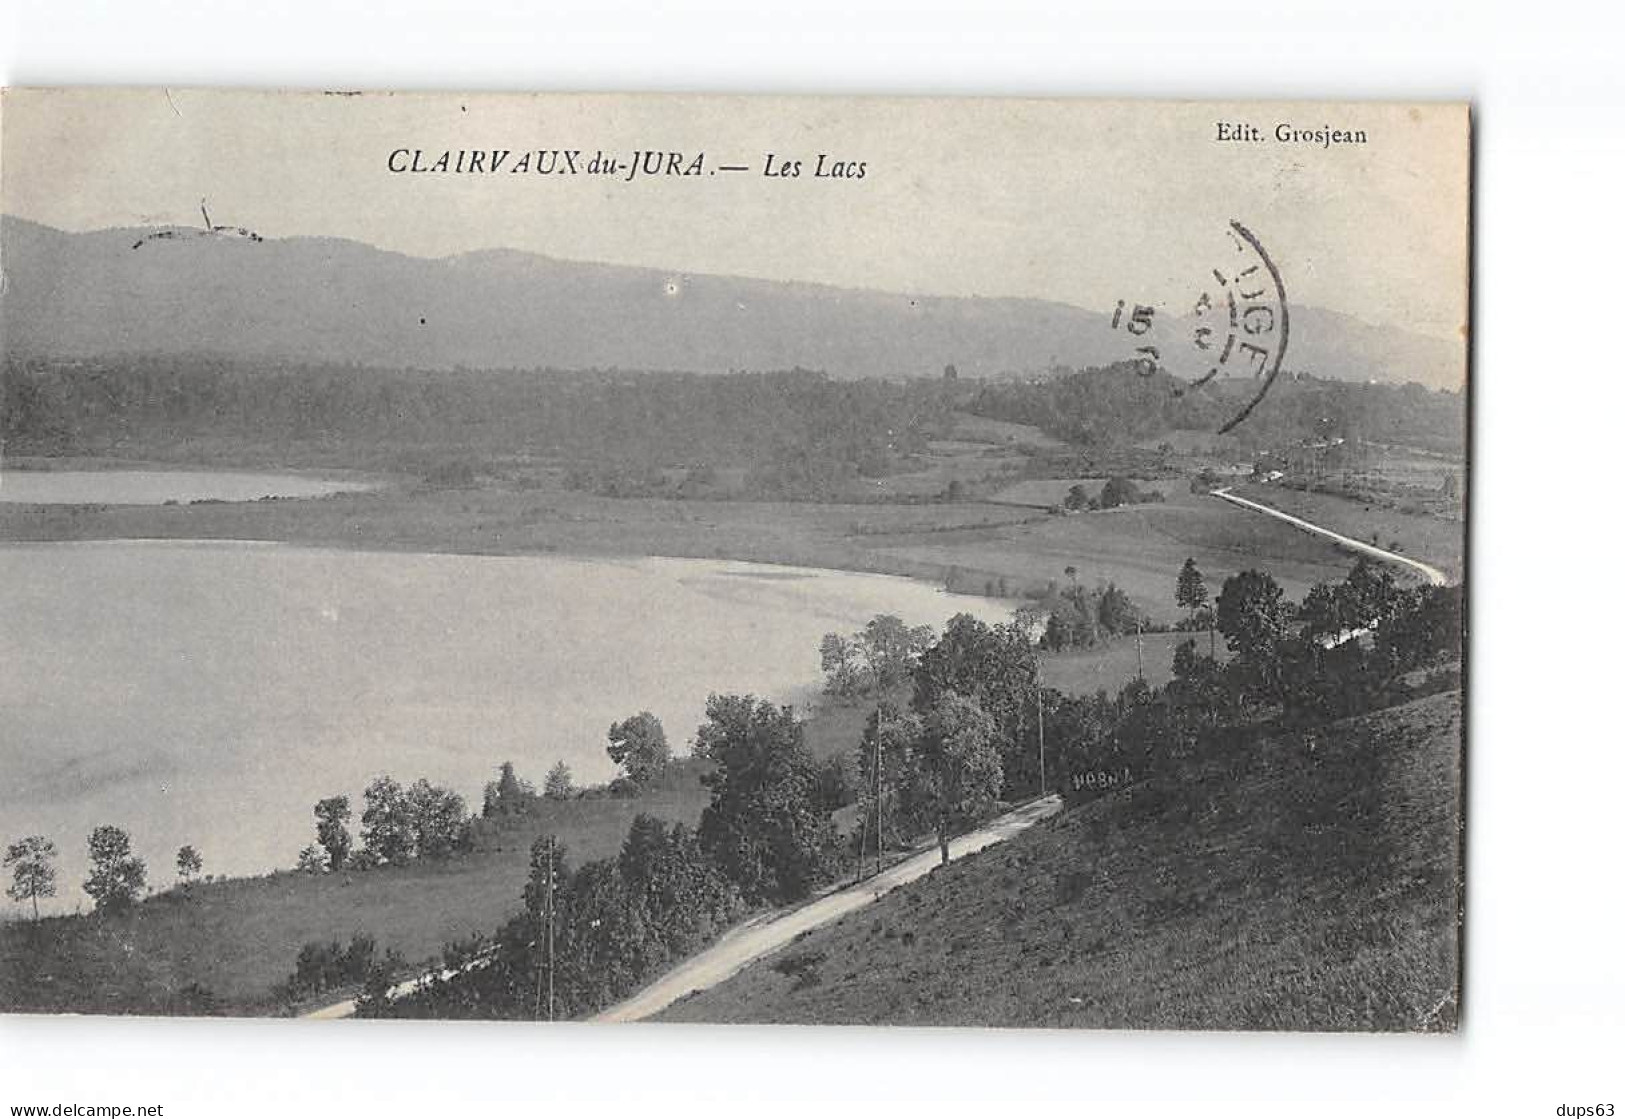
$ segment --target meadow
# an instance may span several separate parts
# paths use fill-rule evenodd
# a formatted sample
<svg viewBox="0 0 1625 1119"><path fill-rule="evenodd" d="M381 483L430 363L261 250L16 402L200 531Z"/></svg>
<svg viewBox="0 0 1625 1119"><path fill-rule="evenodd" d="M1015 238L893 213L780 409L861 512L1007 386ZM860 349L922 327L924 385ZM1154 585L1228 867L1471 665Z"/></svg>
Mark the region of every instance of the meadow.
<svg viewBox="0 0 1625 1119"><path fill-rule="evenodd" d="M1133 783L1056 817L997 847L952 863L665 1011L661 1020L697 1022L1285 1030L1450 1030L1455 1025L1459 926L1461 695L1445 693L1308 732L1242 738L1193 760L1163 781Z"/></svg>
<svg viewBox="0 0 1625 1119"><path fill-rule="evenodd" d="M1375 543L1379 547L1428 562L1444 571L1453 580L1459 580L1465 572L1465 522L1425 513L1408 512L1371 501L1361 501L1335 494L1314 492L1273 485L1242 484L1234 488L1238 495L1266 504L1318 524L1325 525L1354 538Z"/></svg>
<svg viewBox="0 0 1625 1119"><path fill-rule="evenodd" d="M270 989L289 975L303 943L371 934L381 950L394 948L415 964L432 963L447 942L490 931L519 908L532 841L552 833L575 863L617 854L634 815L647 813L670 822L696 823L710 795L699 783L700 766L684 766L663 787L632 798L602 797L540 803L535 813L485 825L473 851L447 860L417 860L401 866L321 874L288 871L181 886L147 899L124 918L62 917L0 924L0 1004L13 1011L82 1008L89 992L102 1012L166 1013L189 985L201 985L226 1007L238 1013L277 1013L283 1008Z"/></svg>
<svg viewBox="0 0 1625 1119"><path fill-rule="evenodd" d="M214 539L271 541L367 550L498 555L655 556L727 559L911 576L963 593L1015 599L1066 584L1068 566L1087 586L1114 580L1159 622L1178 618L1171 590L1182 562L1193 556L1213 585L1245 566L1266 566L1296 598L1315 582L1340 579L1352 562L1329 544L1262 516L1251 517L1203 495L1175 493L1163 504L1061 516L974 501L906 504L608 498L566 489L519 488L494 482L447 489L402 483L372 493L335 495L321 499L156 507L114 506L0 506L0 542L105 539Z"/></svg>

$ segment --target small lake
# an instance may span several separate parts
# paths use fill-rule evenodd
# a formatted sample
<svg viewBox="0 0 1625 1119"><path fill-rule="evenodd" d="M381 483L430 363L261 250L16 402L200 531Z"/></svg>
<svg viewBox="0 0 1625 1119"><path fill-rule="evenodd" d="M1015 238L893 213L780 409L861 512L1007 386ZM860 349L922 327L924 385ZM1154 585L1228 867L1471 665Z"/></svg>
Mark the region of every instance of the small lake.
<svg viewBox="0 0 1625 1119"><path fill-rule="evenodd" d="M373 483L284 474L179 470L121 470L91 471L0 470L0 503L57 505L64 504L157 505L169 502L180 504L205 500L241 502L268 498L308 498L375 488Z"/></svg>
<svg viewBox="0 0 1625 1119"><path fill-rule="evenodd" d="M876 575L718 561L394 554L227 542L109 541L0 547L0 840L44 833L61 850L57 911L84 904L85 836L99 823L124 826L158 888L172 882L175 850L187 842L199 848L209 872L243 874L290 866L313 837L312 804L322 796L348 794L358 818L364 784L384 771L406 783L421 776L456 789L477 812L483 786L505 759L536 784L562 758L581 784L610 778L605 736L609 723L646 708L661 718L675 749L686 750L710 692L748 692L786 702L806 702L821 682L818 644L824 632L855 630L879 612L935 627L962 610L994 622L1009 615L1004 602L945 593L923 582Z"/></svg>

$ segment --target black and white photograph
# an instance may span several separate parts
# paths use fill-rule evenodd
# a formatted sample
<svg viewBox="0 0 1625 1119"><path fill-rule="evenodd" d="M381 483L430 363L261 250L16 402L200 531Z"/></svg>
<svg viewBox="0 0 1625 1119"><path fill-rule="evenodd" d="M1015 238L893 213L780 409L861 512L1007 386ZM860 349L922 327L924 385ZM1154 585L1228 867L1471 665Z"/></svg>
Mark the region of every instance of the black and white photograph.
<svg viewBox="0 0 1625 1119"><path fill-rule="evenodd" d="M1457 1029L1462 977L1470 120L1465 104L270 92L16 87L3 100L3 473L0 477L0 815L6 831L0 1010L37 1014L1411 1033Z"/></svg>

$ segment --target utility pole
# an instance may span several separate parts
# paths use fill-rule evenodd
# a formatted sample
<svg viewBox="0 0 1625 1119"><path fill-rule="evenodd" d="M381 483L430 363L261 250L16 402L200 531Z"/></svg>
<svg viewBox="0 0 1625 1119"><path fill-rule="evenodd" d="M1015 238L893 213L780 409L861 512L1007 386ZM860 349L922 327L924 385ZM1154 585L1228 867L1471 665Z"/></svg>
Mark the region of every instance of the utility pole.
<svg viewBox="0 0 1625 1119"><path fill-rule="evenodd" d="M550 834L548 845L548 861L545 900L546 922L547 994L548 1018L550 1022L555 1020L555 984L554 980L555 966L554 939L555 839Z"/></svg>
<svg viewBox="0 0 1625 1119"><path fill-rule="evenodd" d="M1144 683L1142 631L1142 618L1136 613L1136 648L1139 680Z"/></svg>
<svg viewBox="0 0 1625 1119"><path fill-rule="evenodd" d="M1044 724L1044 703L1043 688L1040 677L1038 681L1037 698L1037 713L1038 747L1040 774L1040 796L1047 795L1047 787L1045 757Z"/></svg>
<svg viewBox="0 0 1625 1119"><path fill-rule="evenodd" d="M543 900L539 916L542 927L537 930L535 947L539 954L545 952L545 960L538 962L536 986L533 1007L533 1020L540 1020L543 995L543 976L545 967L547 1012L548 1020L553 1022L555 1014L554 983L554 916L555 838L550 835L548 841Z"/></svg>
<svg viewBox="0 0 1625 1119"><path fill-rule="evenodd" d="M860 841L859 858L854 885L861 884L863 879L867 846L868 813L864 812L860 821Z"/></svg>
<svg viewBox="0 0 1625 1119"><path fill-rule="evenodd" d="M551 956L548 932L553 923L548 915L549 902L552 898L552 836L548 836L548 866L541 881L541 906L536 914L536 939L531 942L536 949L536 997L531 1001L530 1022L539 1022L541 1018L541 975L544 967L551 971L551 960L543 960L544 949ZM549 1004L547 1017L552 1018L552 1008Z"/></svg>
<svg viewBox="0 0 1625 1119"><path fill-rule="evenodd" d="M883 861L883 816L881 800L882 788L881 766L882 762L883 702L877 703L874 764L876 813L877 859L876 866L877 877L881 872Z"/></svg>

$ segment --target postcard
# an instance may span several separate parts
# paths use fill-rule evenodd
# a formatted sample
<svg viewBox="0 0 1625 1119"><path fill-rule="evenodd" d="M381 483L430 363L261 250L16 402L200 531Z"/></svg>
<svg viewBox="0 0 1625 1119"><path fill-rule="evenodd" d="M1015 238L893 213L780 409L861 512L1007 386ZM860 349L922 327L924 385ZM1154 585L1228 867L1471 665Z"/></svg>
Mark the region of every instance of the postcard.
<svg viewBox="0 0 1625 1119"><path fill-rule="evenodd" d="M0 845L0 1012L42 1013L1325 1031L1456 1030L1461 978L1471 124L1465 104L60 89L7 89L0 104Z"/></svg>

